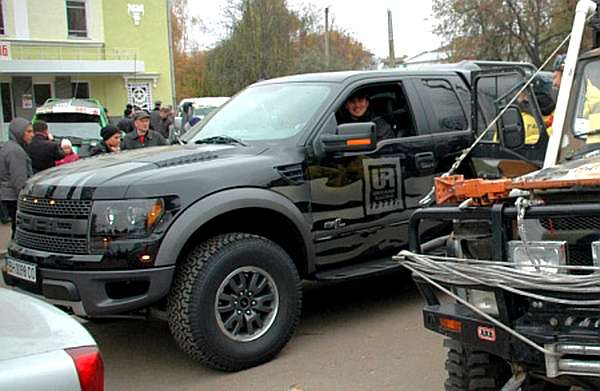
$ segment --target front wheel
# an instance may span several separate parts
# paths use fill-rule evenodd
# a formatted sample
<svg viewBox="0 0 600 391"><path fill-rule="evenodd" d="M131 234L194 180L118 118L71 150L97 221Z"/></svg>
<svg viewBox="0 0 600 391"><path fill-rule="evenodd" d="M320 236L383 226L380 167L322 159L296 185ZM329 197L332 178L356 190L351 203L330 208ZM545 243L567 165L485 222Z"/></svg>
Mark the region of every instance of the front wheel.
<svg viewBox="0 0 600 391"><path fill-rule="evenodd" d="M454 340L445 340L443 345L449 349L446 364L446 368L448 375L445 385L445 391L496 391L501 389L511 376L511 368L505 361L500 358L485 352L473 351L458 341Z"/></svg>
<svg viewBox="0 0 600 391"><path fill-rule="evenodd" d="M228 371L236 371L255 366L274 358L290 339L297 324L301 309L302 292L301 281L293 261L278 245L263 237L239 233L232 233L217 236L202 243L193 250L178 269L168 302L168 315L170 329L179 346L193 358L212 368Z"/></svg>

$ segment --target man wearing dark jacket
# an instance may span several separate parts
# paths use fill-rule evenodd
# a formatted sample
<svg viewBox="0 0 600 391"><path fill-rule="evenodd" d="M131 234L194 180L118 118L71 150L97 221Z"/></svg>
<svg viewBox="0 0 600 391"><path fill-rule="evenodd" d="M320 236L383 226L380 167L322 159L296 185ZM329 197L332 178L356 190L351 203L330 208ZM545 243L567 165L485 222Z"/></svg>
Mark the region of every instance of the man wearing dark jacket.
<svg viewBox="0 0 600 391"><path fill-rule="evenodd" d="M159 133L150 129L149 130L150 116L146 111L139 111L134 116L134 130L126 135L123 141L121 149L124 150L131 149L135 149L153 146L167 145L165 138Z"/></svg>
<svg viewBox="0 0 600 391"><path fill-rule="evenodd" d="M376 117L369 108L369 99L364 91L357 91L348 98L345 103L345 112L343 112L342 118L338 118L338 123L343 123L374 122L376 126L376 134L377 140L387 139L395 137L394 131L389 123L384 119L380 117Z"/></svg>
<svg viewBox="0 0 600 391"><path fill-rule="evenodd" d="M9 133L10 140L4 144L0 150L0 198L12 220L12 234L14 238L16 223L17 200L19 193L24 187L28 178L32 175L31 159L25 151L26 146L32 141L33 135L32 127L30 122L22 118L17 117L10 122Z"/></svg>
<svg viewBox="0 0 600 391"><path fill-rule="evenodd" d="M49 136L47 122L39 120L33 124L34 137L30 144L27 146L26 150L30 157L32 162L33 172L36 173L55 166L55 161L64 158L64 152L57 143L50 141Z"/></svg>

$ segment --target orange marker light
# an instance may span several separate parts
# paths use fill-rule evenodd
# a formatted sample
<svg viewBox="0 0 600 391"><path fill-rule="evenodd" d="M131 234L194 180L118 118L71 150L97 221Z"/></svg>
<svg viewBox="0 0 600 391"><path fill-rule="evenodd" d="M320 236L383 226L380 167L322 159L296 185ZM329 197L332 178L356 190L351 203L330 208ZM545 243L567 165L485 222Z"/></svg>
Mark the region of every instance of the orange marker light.
<svg viewBox="0 0 600 391"><path fill-rule="evenodd" d="M442 328L449 331L460 333L462 330L462 323L459 321L451 319L444 318L440 318L440 324L441 328Z"/></svg>
<svg viewBox="0 0 600 391"><path fill-rule="evenodd" d="M162 215L163 211L163 204L162 200L157 200L150 210L147 217L147 227L152 227L159 219Z"/></svg>
<svg viewBox="0 0 600 391"><path fill-rule="evenodd" d="M347 146L359 146L370 145L371 143L371 139L369 138L365 138L367 139L355 139L347 140Z"/></svg>

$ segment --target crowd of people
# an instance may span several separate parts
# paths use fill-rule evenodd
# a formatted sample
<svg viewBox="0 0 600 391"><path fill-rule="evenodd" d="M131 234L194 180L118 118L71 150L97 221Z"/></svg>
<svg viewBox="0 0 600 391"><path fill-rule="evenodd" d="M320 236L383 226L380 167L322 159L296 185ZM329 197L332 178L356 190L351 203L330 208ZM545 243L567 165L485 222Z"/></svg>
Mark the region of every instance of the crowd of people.
<svg viewBox="0 0 600 391"><path fill-rule="evenodd" d="M17 196L24 186L28 178L37 173L52 167L70 163L79 160L80 156L73 149L72 143L67 137L56 143L45 121L39 120L34 123L23 118L17 117L11 121L9 128L9 141L3 144L0 149L0 222L4 224L11 222L13 237L15 232L17 204ZM116 152L124 150L166 145L173 129L173 115L171 107L162 107L161 102L156 102L153 110L149 112L136 106L127 105L122 119L118 121L117 126L110 124L102 128L100 132L101 140L95 145L90 148L90 156Z"/></svg>

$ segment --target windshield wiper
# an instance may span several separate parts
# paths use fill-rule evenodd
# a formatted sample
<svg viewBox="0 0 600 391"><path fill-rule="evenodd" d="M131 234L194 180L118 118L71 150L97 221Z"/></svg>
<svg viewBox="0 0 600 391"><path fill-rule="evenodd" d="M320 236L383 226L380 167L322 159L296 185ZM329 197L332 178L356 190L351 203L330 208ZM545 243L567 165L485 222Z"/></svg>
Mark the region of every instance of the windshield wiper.
<svg viewBox="0 0 600 391"><path fill-rule="evenodd" d="M187 144L187 141L184 141L180 136L176 136L175 139L180 145L184 145Z"/></svg>
<svg viewBox="0 0 600 391"><path fill-rule="evenodd" d="M248 146L247 144L240 139L228 136L212 136L214 137L209 137L205 138L195 141L196 144L237 144L241 145L245 147Z"/></svg>

